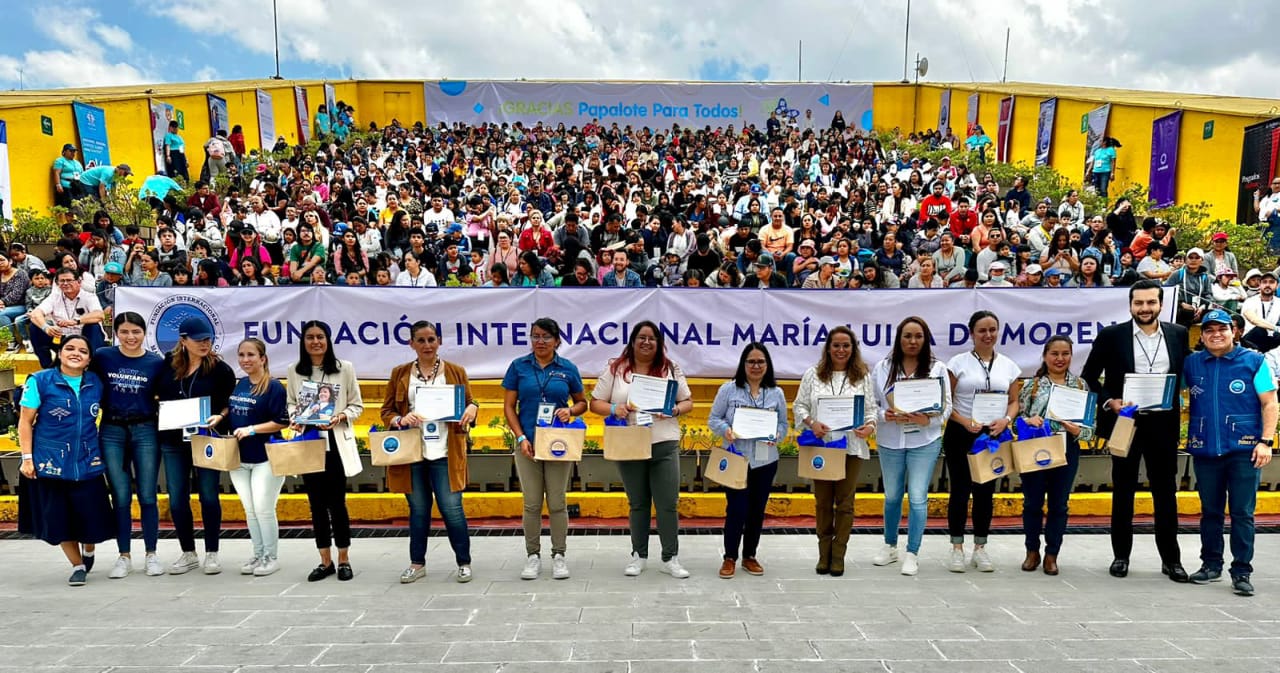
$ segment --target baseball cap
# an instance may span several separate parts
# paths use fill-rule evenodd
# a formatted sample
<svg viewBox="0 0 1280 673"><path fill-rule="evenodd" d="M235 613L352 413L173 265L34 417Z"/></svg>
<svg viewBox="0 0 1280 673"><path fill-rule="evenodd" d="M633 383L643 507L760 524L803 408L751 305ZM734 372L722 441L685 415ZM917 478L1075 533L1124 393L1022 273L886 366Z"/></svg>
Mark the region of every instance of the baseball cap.
<svg viewBox="0 0 1280 673"><path fill-rule="evenodd" d="M1195 247L1187 251L1186 256L1189 257L1192 255L1196 255L1202 258L1206 255L1201 248Z"/></svg>
<svg viewBox="0 0 1280 673"><path fill-rule="evenodd" d="M762 189L759 184L752 184L750 189L751 193L756 194L761 193Z"/></svg>
<svg viewBox="0 0 1280 673"><path fill-rule="evenodd" d="M1229 235L1224 232L1215 232L1212 237L1212 241L1227 240L1229 239Z"/></svg>
<svg viewBox="0 0 1280 673"><path fill-rule="evenodd" d="M989 267L989 271L993 271L997 270L1004 271L1006 270L1006 266L1003 262L997 261L991 263Z"/></svg>
<svg viewBox="0 0 1280 673"><path fill-rule="evenodd" d="M212 339L214 335L211 326L204 320L195 316L184 319L180 324L179 329L179 336L189 338L198 341Z"/></svg>
<svg viewBox="0 0 1280 673"><path fill-rule="evenodd" d="M69 143L65 143L62 148L62 151L72 150L73 151L77 149L74 144Z"/></svg>
<svg viewBox="0 0 1280 673"><path fill-rule="evenodd" d="M1026 274L1031 275L1043 273L1042 267L1038 264L1030 264L1026 269Z"/></svg>
<svg viewBox="0 0 1280 673"><path fill-rule="evenodd" d="M807 247L816 248L815 242L811 239L806 239L801 242L799 248Z"/></svg>
<svg viewBox="0 0 1280 673"><path fill-rule="evenodd" d="M771 267L773 264L773 256L767 252L762 252L757 258L755 265L759 267Z"/></svg>
<svg viewBox="0 0 1280 673"><path fill-rule="evenodd" d="M1203 326L1213 323L1217 323L1231 325L1232 321L1231 316L1225 311L1221 309L1213 309L1206 313L1202 319L1201 324Z"/></svg>
<svg viewBox="0 0 1280 673"><path fill-rule="evenodd" d="M123 275L123 266L118 262L108 262L104 267L104 273L109 274L114 274Z"/></svg>
<svg viewBox="0 0 1280 673"><path fill-rule="evenodd" d="M446 233L457 233L463 231L463 226L457 223L453 223L446 228Z"/></svg>
<svg viewBox="0 0 1280 673"><path fill-rule="evenodd" d="M126 175L132 175L133 173L131 167L127 164L120 164L116 166L117 170L123 170Z"/></svg>
<svg viewBox="0 0 1280 673"><path fill-rule="evenodd" d="M243 235L247 234L252 235L257 233L253 225L245 223L241 226L240 230L240 234Z"/></svg>
<svg viewBox="0 0 1280 673"><path fill-rule="evenodd" d="M1273 279L1280 280L1280 277L1275 270L1267 270L1259 272L1260 277L1263 278L1269 277Z"/></svg>
<svg viewBox="0 0 1280 673"><path fill-rule="evenodd" d="M1224 266L1218 269L1216 273L1216 277L1229 276L1233 277L1237 275L1235 271L1229 267L1224 265Z"/></svg>

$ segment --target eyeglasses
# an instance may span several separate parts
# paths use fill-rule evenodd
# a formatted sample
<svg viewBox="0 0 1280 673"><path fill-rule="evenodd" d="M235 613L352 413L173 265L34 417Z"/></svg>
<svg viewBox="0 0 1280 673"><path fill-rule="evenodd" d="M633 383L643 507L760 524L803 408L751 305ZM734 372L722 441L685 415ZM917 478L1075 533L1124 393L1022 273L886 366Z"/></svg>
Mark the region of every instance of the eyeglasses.
<svg viewBox="0 0 1280 673"><path fill-rule="evenodd" d="M61 279L57 281L57 284L62 285L69 285L79 283L80 281L76 279Z"/></svg>
<svg viewBox="0 0 1280 673"><path fill-rule="evenodd" d="M656 343L657 339L655 337L647 336L640 336L636 338L636 342L641 343Z"/></svg>
<svg viewBox="0 0 1280 673"><path fill-rule="evenodd" d="M555 337L548 335L533 335L529 338L534 342L541 343L545 343L554 341Z"/></svg>
<svg viewBox="0 0 1280 673"><path fill-rule="evenodd" d="M766 360L760 360L752 359L746 361L746 366L761 367L768 365Z"/></svg>

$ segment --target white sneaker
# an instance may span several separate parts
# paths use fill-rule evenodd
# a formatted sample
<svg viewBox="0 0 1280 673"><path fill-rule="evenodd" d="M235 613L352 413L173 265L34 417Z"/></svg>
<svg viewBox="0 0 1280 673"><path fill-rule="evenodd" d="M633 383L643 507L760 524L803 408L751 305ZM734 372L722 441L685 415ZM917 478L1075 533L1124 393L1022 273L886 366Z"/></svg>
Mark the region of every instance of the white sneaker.
<svg viewBox="0 0 1280 673"><path fill-rule="evenodd" d="M962 548L953 548L950 554L950 558L948 566L948 571L955 573L964 573L966 570L966 559Z"/></svg>
<svg viewBox="0 0 1280 673"><path fill-rule="evenodd" d="M181 556L170 565L168 570L169 574L174 575L184 574L200 566L199 558L195 552L183 552Z"/></svg>
<svg viewBox="0 0 1280 673"><path fill-rule="evenodd" d="M457 583L467 583L472 581L473 577L472 569L470 565L463 565L458 566L457 573L455 577Z"/></svg>
<svg viewBox="0 0 1280 673"><path fill-rule="evenodd" d="M530 554L519 577L524 580L533 580L539 577L541 569L541 563L540 556L536 554Z"/></svg>
<svg viewBox="0 0 1280 673"><path fill-rule="evenodd" d="M253 576L268 576L275 573L280 569L280 565L274 557L267 556L260 560L259 564L253 571Z"/></svg>
<svg viewBox="0 0 1280 673"><path fill-rule="evenodd" d="M240 574L245 575L253 575L255 570L264 560L258 557L254 557L240 567Z"/></svg>
<svg viewBox="0 0 1280 673"><path fill-rule="evenodd" d="M674 556L664 563L661 569L662 572L671 576L677 579L683 579L687 578L691 575L681 564L678 557Z"/></svg>
<svg viewBox="0 0 1280 673"><path fill-rule="evenodd" d="M146 554L144 563L145 567L145 574L148 576L159 576L165 574L164 569L157 556L155 553Z"/></svg>
<svg viewBox="0 0 1280 673"><path fill-rule="evenodd" d="M878 566L885 566L897 562L899 558L897 547L886 544L877 552L872 561L873 565Z"/></svg>
<svg viewBox="0 0 1280 673"><path fill-rule="evenodd" d="M640 557L634 552L632 552L631 559L625 568L624 573L627 576L632 577L641 575L646 568L647 564L647 559Z"/></svg>
<svg viewBox="0 0 1280 673"><path fill-rule="evenodd" d="M555 554L553 557L553 579L561 580L570 578L570 572L565 558L563 554Z"/></svg>
<svg viewBox="0 0 1280 673"><path fill-rule="evenodd" d="M123 556L119 556L108 576L111 579L119 579L127 577L132 572L132 565L131 558Z"/></svg>
<svg viewBox="0 0 1280 673"><path fill-rule="evenodd" d="M985 549L985 545L980 547L975 547L972 554L971 565L981 572L994 572L994 566L990 558Z"/></svg>
<svg viewBox="0 0 1280 673"><path fill-rule="evenodd" d="M215 575L221 573L222 569L219 562L217 552L207 552L203 566L203 573L207 575Z"/></svg>
<svg viewBox="0 0 1280 673"><path fill-rule="evenodd" d="M919 567L917 554L908 552L904 556L901 571L901 575L913 576L917 574Z"/></svg>

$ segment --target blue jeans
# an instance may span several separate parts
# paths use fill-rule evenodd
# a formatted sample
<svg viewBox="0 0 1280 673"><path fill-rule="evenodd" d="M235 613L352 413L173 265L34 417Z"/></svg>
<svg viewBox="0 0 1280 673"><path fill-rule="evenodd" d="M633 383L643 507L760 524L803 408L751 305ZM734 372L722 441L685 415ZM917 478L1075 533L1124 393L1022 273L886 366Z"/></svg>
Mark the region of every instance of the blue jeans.
<svg viewBox="0 0 1280 673"><path fill-rule="evenodd" d="M177 444L162 444L161 448L166 478L166 490L169 496L170 515L183 552L195 552L193 515L190 500L193 468L190 443ZM220 476L218 471L195 467L195 476L202 513L205 552L218 552L222 514L218 491Z"/></svg>
<svg viewBox="0 0 1280 673"><path fill-rule="evenodd" d="M25 316L27 312L24 304L15 306L8 306L0 310L0 329L12 326L18 317ZM17 335L12 335L15 339Z"/></svg>
<svg viewBox="0 0 1280 673"><path fill-rule="evenodd" d="M116 517L118 550L123 555L131 552L132 519L131 514L132 480L136 479L141 524L146 553L154 553L157 548L159 518L157 501L160 452L157 440L157 429L154 421L120 425L103 422L99 430L99 438L112 495L113 509Z"/></svg>
<svg viewBox="0 0 1280 673"><path fill-rule="evenodd" d="M450 487L448 459L443 458L411 464L412 492L406 494L410 510L409 522L410 542L410 563L414 565L425 565L428 535L430 531L433 495L441 514L457 565L467 565L471 564L469 533L462 502L462 492L453 492Z"/></svg>
<svg viewBox="0 0 1280 673"><path fill-rule="evenodd" d="M1202 565L1207 568L1221 571L1224 563L1223 548L1224 513L1228 506L1231 517L1230 545L1233 558L1230 569L1230 576L1251 575L1255 532L1254 513L1261 470L1253 466L1251 451L1238 451L1212 458L1195 456L1193 460L1202 512L1200 526Z"/></svg>
<svg viewBox="0 0 1280 673"><path fill-rule="evenodd" d="M1043 529L1046 554L1056 556L1059 552L1068 522L1069 499L1079 465L1080 453L1078 439L1067 435L1067 465L1047 470L1024 473L1021 477L1024 501L1023 510L1023 521L1026 551L1039 553L1040 548L1040 537ZM1048 502L1047 517L1042 514L1047 496Z"/></svg>
<svg viewBox="0 0 1280 673"><path fill-rule="evenodd" d="M940 438L922 446L903 449L889 448L881 445L878 451L885 491L884 502L884 538L886 545L897 546L904 491L909 503L906 552L918 553L927 520L928 489L941 446Z"/></svg>
<svg viewBox="0 0 1280 673"><path fill-rule="evenodd" d="M56 360L52 352L55 347L50 336L42 330L29 330L30 341L42 368L51 368ZM105 336L101 325L84 325L82 332L87 341L91 353L104 345Z"/></svg>

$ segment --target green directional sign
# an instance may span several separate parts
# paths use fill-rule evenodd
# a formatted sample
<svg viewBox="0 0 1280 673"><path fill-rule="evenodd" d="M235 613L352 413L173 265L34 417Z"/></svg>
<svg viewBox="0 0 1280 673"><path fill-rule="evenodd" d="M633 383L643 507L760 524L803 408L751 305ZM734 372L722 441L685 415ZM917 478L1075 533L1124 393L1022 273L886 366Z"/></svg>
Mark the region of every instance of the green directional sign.
<svg viewBox="0 0 1280 673"><path fill-rule="evenodd" d="M1206 140L1213 138L1214 128L1214 120L1209 120L1204 123L1203 132L1203 139Z"/></svg>
<svg viewBox="0 0 1280 673"><path fill-rule="evenodd" d="M41 129L43 134L49 136L53 136L53 122L51 118L47 116L41 116Z"/></svg>
<svg viewBox="0 0 1280 673"><path fill-rule="evenodd" d="M178 122L179 129L185 130L185 116L183 110L175 110L176 121Z"/></svg>

